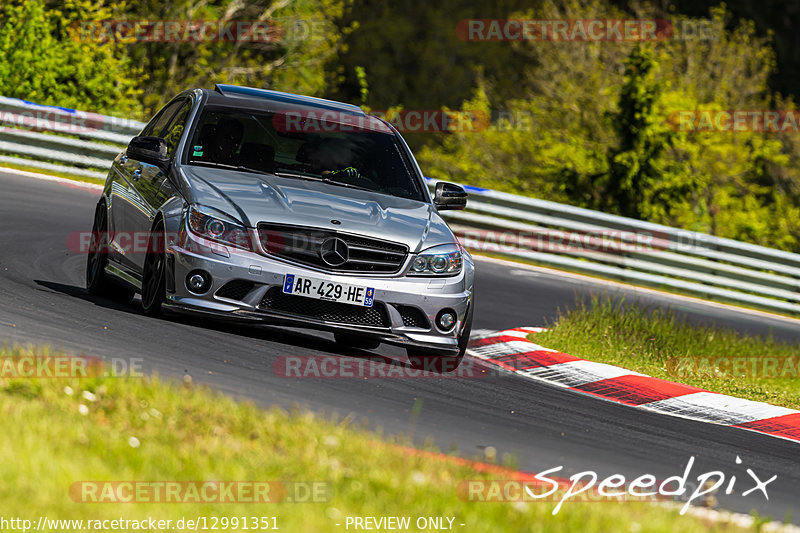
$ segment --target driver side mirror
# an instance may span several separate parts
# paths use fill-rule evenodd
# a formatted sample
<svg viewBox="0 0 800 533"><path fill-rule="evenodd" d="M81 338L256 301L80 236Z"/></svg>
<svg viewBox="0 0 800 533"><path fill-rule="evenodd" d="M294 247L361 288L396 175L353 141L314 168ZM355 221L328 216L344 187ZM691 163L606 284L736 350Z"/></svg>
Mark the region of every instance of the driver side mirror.
<svg viewBox="0 0 800 533"><path fill-rule="evenodd" d="M125 152L131 158L139 161L159 166L165 165L169 160L167 143L163 138L148 136L139 136L132 138Z"/></svg>
<svg viewBox="0 0 800 533"><path fill-rule="evenodd" d="M460 210L466 208L468 194L461 186L445 182L437 182L435 190L434 203L438 210Z"/></svg>

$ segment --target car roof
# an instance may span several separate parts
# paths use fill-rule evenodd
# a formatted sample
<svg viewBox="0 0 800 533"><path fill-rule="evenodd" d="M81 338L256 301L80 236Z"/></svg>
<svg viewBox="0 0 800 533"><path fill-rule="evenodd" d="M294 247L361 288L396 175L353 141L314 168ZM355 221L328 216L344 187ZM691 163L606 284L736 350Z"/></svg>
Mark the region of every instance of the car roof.
<svg viewBox="0 0 800 533"><path fill-rule="evenodd" d="M277 109L298 108L327 110L362 116L366 115L362 109L356 105L313 97L265 89L246 87L224 84L216 84L214 91L203 89L208 98L207 103L214 105L223 105L232 107Z"/></svg>

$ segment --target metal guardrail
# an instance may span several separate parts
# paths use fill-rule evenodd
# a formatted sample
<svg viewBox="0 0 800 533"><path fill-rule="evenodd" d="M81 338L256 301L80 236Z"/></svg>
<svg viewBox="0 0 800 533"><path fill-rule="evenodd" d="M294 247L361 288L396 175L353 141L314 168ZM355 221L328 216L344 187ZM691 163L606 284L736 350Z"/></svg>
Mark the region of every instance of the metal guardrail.
<svg viewBox="0 0 800 533"><path fill-rule="evenodd" d="M467 186L470 198L467 211L443 211L444 215L467 247L477 251L492 252L558 268L649 286L664 287L714 300L728 301L791 314L800 314L800 255L736 241L538 199ZM105 178L111 161L144 126L141 122L51 106L44 106L0 96L0 164L14 164L83 177ZM437 182L429 180L431 188Z"/></svg>
<svg viewBox="0 0 800 533"><path fill-rule="evenodd" d="M800 314L800 255L765 247L543 200L468 186L470 196L467 211L443 211L444 215L467 248L520 258L548 266L655 287L677 290L713 300L726 301L792 314ZM436 182L430 179L429 186L434 187Z"/></svg>
<svg viewBox="0 0 800 533"><path fill-rule="evenodd" d="M22 100L0 96L0 164L18 165L75 176L105 179L111 161L144 126L142 122L53 106L40 105Z"/></svg>

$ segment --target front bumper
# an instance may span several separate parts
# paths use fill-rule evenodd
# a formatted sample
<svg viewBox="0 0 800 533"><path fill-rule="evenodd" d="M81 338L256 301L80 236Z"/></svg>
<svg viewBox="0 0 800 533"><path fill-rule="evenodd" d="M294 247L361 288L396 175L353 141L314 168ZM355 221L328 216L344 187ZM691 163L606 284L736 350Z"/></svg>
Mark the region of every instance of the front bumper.
<svg viewBox="0 0 800 533"><path fill-rule="evenodd" d="M461 273L452 277L419 277L372 275L336 274L288 262L269 255L204 242L189 231L180 231L167 245L167 298L164 308L179 312L205 315L219 319L283 325L335 332L355 333L379 339L383 342L396 345L434 350L442 355L453 355L459 352L458 336L472 298L474 267L467 259ZM275 309L264 303L270 301L268 296L281 292L286 273L375 289L373 308L384 310L382 323L359 323L340 317L331 317L331 313L315 313L313 302L321 301L301 296L280 294L281 300L302 298L301 305ZM186 277L194 270L202 270L211 275L211 287L201 295L190 292L186 285ZM435 324L436 315L444 308L455 310L458 319L451 331L442 331ZM245 289L252 283L252 289L239 291L235 298L220 296L220 289L236 279L244 282ZM408 320L409 309L426 320Z"/></svg>

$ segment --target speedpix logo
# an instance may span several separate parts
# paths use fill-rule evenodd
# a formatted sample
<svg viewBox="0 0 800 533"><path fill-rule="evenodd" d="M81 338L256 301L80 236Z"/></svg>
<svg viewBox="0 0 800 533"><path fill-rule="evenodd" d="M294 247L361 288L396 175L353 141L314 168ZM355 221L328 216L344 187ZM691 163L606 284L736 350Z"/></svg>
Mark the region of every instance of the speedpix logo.
<svg viewBox="0 0 800 533"><path fill-rule="evenodd" d="M558 501L551 514L556 515L567 500L578 501L606 501L676 499L686 499L680 513L684 515L692 503L699 503L703 499L721 491L728 495L734 494L741 486L736 475L727 476L723 471L712 471L698 474L695 478L691 476L695 460L693 455L689 460L682 475L676 475L659 482L653 474L644 474L629 482L624 475L615 474L602 479L593 471L583 471L570 476L568 480L554 478L552 475L564 469L560 466L542 471L529 480L470 480L461 482L458 488L459 499L472 502L533 501ZM767 486L778 478L775 474L766 480L747 467L750 485L739 494L743 497L758 493L769 501ZM743 464L741 458L737 456L735 461L737 465ZM590 489L595 489L594 493L589 493Z"/></svg>

